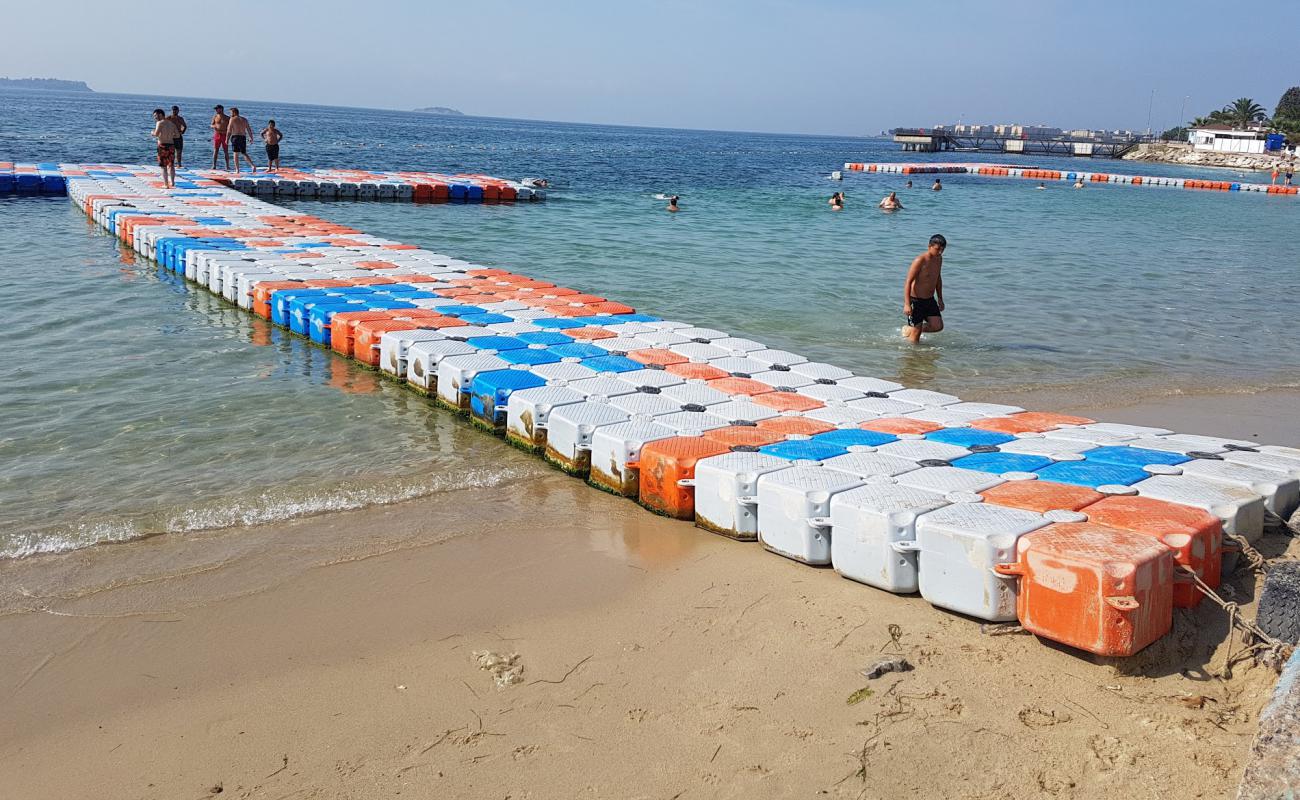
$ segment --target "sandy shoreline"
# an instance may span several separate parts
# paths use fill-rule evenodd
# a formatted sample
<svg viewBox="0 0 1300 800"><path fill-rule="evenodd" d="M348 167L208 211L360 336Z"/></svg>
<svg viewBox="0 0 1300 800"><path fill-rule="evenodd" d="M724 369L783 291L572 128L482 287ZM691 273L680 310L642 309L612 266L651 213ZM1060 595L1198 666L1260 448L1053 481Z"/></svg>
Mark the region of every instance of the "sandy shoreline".
<svg viewBox="0 0 1300 800"><path fill-rule="evenodd" d="M1128 663L1106 664L1025 636L984 636L976 622L933 609L918 597L897 597L662 518L554 473L535 483L460 491L389 506L201 535L177 536L0 564L0 720L0 782L13 797L194 797L311 798L402 796L620 797L951 796L1158 797L1174 786L1196 798L1231 795L1273 677L1264 669L1238 666L1231 679L1216 677L1225 657L1223 615L1207 607L1177 614L1174 633ZM1293 445L1300 437L1288 415L1300 394L1266 394L1187 397L1105 409L1105 418ZM470 656L476 649L521 654L523 683L498 690ZM857 673L882 653L906 653L917 669L869 682ZM999 398L1086 413L1064 397ZM1232 581L1248 614L1255 581L1244 574ZM1274 554L1292 543L1276 536L1265 543ZM847 698L866 685L872 694L851 706Z"/></svg>

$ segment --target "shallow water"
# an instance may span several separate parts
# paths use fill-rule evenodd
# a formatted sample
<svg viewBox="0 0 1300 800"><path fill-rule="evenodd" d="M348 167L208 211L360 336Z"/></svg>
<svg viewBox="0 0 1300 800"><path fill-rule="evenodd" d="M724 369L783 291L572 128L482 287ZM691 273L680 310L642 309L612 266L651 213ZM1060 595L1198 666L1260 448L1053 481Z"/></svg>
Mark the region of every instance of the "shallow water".
<svg viewBox="0 0 1300 800"><path fill-rule="evenodd" d="M272 113L285 131L285 164L480 171L510 177L546 175L554 185L547 203L512 206L441 206L292 202L303 210L453 255L594 291L653 313L707 324L908 385L986 396L1027 386L1056 385L1092 392L1154 393L1284 385L1294 382L1300 354L1286 336L1300 275L1294 252L1297 199L1123 186L1036 189L1033 181L944 175L945 192L931 193L927 175L903 191L904 176L848 174L838 185L825 177L847 160L918 160L881 140L619 128L246 103L243 108L258 126ZM0 364L0 555L20 555L169 531L192 531L391 501L461 487L515 481L544 468L375 376L274 329L130 256L62 200L0 198L0 309L10 326L11 357ZM170 99L11 92L0 95L0 160L147 161L148 110ZM919 349L900 346L902 273L934 231L948 236L945 281L947 331ZM202 157L207 101L180 101L196 131L186 138L190 166ZM1089 162L1083 168L1142 174L1224 175L1150 164ZM872 207L890 189L899 189L906 211L887 215ZM669 216L654 193L681 193L684 212ZM825 198L837 188L849 195L845 212L830 213ZM1025 164L1079 168L1080 161L1026 157Z"/></svg>

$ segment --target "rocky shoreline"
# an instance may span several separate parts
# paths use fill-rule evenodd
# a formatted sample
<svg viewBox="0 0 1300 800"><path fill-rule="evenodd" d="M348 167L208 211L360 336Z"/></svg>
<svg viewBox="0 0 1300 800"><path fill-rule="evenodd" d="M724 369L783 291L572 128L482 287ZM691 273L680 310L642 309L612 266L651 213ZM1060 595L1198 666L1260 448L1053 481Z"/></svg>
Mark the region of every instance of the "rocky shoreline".
<svg viewBox="0 0 1300 800"><path fill-rule="evenodd" d="M1222 152L1193 149L1191 145L1182 143L1160 143L1143 144L1121 157L1126 160L1169 163L1193 166L1205 166L1255 170L1269 170L1280 161L1280 155L1270 154L1255 154Z"/></svg>

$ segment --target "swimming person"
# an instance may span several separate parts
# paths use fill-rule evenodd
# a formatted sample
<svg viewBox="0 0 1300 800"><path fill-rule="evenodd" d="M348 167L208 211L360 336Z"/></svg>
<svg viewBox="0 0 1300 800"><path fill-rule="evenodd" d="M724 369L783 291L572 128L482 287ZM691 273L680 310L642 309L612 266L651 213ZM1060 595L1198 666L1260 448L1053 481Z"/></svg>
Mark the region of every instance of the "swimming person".
<svg viewBox="0 0 1300 800"><path fill-rule="evenodd" d="M931 187L933 191L941 191L943 187L939 178L936 178L933 185Z"/></svg>
<svg viewBox="0 0 1300 800"><path fill-rule="evenodd" d="M844 208L844 197L842 192L835 192L830 199L831 211L842 211Z"/></svg>
<svg viewBox="0 0 1300 800"><path fill-rule="evenodd" d="M673 195L668 198L668 205L666 210L670 212L677 212L680 210L678 204L679 196Z"/></svg>
<svg viewBox="0 0 1300 800"><path fill-rule="evenodd" d="M219 152L225 152L226 171L230 171L230 159L227 136L230 119L225 113L223 105L219 104L214 107L214 112L210 125L213 132L212 140L213 144L212 169L217 169L217 157Z"/></svg>
<svg viewBox="0 0 1300 800"><path fill-rule="evenodd" d="M170 189L175 187L175 151L174 142L177 135L177 128L166 116L162 109L154 109L153 114L155 125L150 135L156 140L157 158L161 170L164 187Z"/></svg>
<svg viewBox="0 0 1300 800"><path fill-rule="evenodd" d="M910 266L905 280L903 309L905 317L905 324L902 331L903 337L914 343L920 343L922 331L936 333L943 330L942 312L944 307L941 272L946 240L941 234L934 234L929 240L927 251L916 257Z"/></svg>
<svg viewBox="0 0 1300 800"><path fill-rule="evenodd" d="M280 167L280 143L283 138L282 131L278 129L274 120L270 119L260 135L265 145L267 160L267 171L277 171Z"/></svg>
<svg viewBox="0 0 1300 800"><path fill-rule="evenodd" d="M913 188L913 184L912 180L909 179L906 183L906 187L904 188Z"/></svg>
<svg viewBox="0 0 1300 800"><path fill-rule="evenodd" d="M1041 182L1040 183L1036 188L1037 188L1037 190L1045 190L1046 188L1045 183Z"/></svg>
<svg viewBox="0 0 1300 800"><path fill-rule="evenodd" d="M884 198L880 201L879 206L882 210L891 211L904 209L904 207L898 199L895 192L891 191L889 195Z"/></svg>
<svg viewBox="0 0 1300 800"><path fill-rule="evenodd" d="M254 163L247 152L247 144L252 135L252 130L247 118L241 116L238 108L232 106L229 119L228 136L235 158L234 173L239 174L240 155L246 160L253 174L257 171Z"/></svg>
<svg viewBox="0 0 1300 800"><path fill-rule="evenodd" d="M175 158L175 166L183 170L183 148L184 144L183 137L187 129L187 124L184 118L180 114L180 109L176 104L171 107L171 114L167 118L177 129L177 134L174 140Z"/></svg>
<svg viewBox="0 0 1300 800"><path fill-rule="evenodd" d="M1073 188L1080 189L1084 188L1084 184L1083 180L1081 176L1076 177L1076 181L1073 185Z"/></svg>

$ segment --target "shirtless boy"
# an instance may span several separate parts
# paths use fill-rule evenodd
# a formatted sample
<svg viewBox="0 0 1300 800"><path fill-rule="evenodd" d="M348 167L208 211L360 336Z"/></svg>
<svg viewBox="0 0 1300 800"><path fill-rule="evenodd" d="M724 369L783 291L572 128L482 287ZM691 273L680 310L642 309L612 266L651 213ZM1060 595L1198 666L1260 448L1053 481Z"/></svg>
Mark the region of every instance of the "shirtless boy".
<svg viewBox="0 0 1300 800"><path fill-rule="evenodd" d="M225 159L225 168L228 172L231 167L227 136L230 119L225 113L223 106L219 104L214 107L215 114L212 118L210 126L213 132L213 146L212 169L216 170L218 153L224 151Z"/></svg>
<svg viewBox="0 0 1300 800"><path fill-rule="evenodd" d="M935 333L943 329L942 313L944 306L941 271L946 240L941 234L935 234L930 239L927 251L914 259L905 278L903 309L906 321L902 331L904 338L913 343L919 343L923 331Z"/></svg>
<svg viewBox="0 0 1300 800"><path fill-rule="evenodd" d="M229 119L228 132L228 138L230 142L230 146L234 153L234 173L239 174L240 156L244 159L253 173L257 172L255 165L247 151L248 142L252 137L252 130L247 118L240 115L238 108L232 107Z"/></svg>

